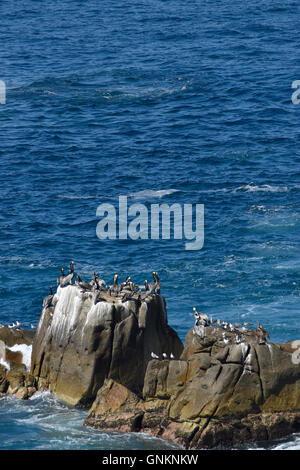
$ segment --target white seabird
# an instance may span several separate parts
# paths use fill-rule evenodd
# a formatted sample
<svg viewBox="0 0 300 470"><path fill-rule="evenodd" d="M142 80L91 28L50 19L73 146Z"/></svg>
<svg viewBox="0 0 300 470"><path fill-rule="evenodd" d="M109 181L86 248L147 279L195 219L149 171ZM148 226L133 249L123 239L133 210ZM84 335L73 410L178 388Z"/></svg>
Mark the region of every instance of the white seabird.
<svg viewBox="0 0 300 470"><path fill-rule="evenodd" d="M159 359L159 355L158 357L155 353L151 352L151 357L155 359Z"/></svg>

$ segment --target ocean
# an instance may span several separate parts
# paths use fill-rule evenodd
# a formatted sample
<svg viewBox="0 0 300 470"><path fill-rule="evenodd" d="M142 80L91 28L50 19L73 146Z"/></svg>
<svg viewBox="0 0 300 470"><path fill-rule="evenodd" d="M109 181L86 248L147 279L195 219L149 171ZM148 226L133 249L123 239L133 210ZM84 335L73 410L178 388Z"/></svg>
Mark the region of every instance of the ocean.
<svg viewBox="0 0 300 470"><path fill-rule="evenodd" d="M183 339L194 323L193 306L215 318L233 322L262 322L274 343L299 339L300 190L299 125L300 106L292 103L292 82L300 78L298 55L300 41L298 31L299 5L297 1L254 0L250 2L155 0L100 1L50 0L46 2L2 0L0 7L1 20L0 79L6 84L6 104L0 104L0 323L6 325L19 320L25 329L37 324L44 298L64 266L74 259L76 272L89 281L94 270L110 284L116 272L122 280L128 275L141 286L145 279L152 280L151 271L158 271L167 304L169 323ZM26 402L7 397L0 398L0 449L172 449L175 445L141 434L106 433L82 427L86 411L69 408L48 393L39 393ZM186 250L184 239L100 240L96 234L98 205L107 203L117 207L119 196L127 196L129 204L204 204L204 247L197 251ZM258 444L259 448L300 449L300 434L278 442Z"/></svg>

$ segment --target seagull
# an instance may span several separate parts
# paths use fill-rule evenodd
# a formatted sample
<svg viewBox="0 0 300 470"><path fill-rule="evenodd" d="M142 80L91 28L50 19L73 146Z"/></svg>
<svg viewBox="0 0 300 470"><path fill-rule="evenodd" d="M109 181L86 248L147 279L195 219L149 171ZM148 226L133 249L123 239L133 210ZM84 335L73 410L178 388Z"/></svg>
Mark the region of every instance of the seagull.
<svg viewBox="0 0 300 470"><path fill-rule="evenodd" d="M173 354L172 352L170 355L171 360L172 359L176 359L175 358Z"/></svg>
<svg viewBox="0 0 300 470"><path fill-rule="evenodd" d="M167 359L167 354L166 353L162 353L163 358L166 359Z"/></svg>
<svg viewBox="0 0 300 470"><path fill-rule="evenodd" d="M31 328L34 329L36 329L36 325L35 327L32 323L31 326Z"/></svg>

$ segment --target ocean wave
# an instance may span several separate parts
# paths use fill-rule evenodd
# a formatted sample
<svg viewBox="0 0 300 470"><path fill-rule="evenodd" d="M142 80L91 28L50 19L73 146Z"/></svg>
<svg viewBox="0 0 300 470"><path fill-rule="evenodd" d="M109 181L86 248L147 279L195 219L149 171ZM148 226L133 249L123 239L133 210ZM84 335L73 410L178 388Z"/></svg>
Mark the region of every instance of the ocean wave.
<svg viewBox="0 0 300 470"><path fill-rule="evenodd" d="M22 354L22 363L25 364L27 371L30 371L31 361L32 345L21 344L17 344L7 349L11 350L9 351L17 352L21 352Z"/></svg>
<svg viewBox="0 0 300 470"><path fill-rule="evenodd" d="M239 191L248 192L286 192L290 189L286 186L273 186L266 184L259 186L254 185L253 183L248 183L250 184L243 185L238 187L232 190L234 191L231 192L235 193Z"/></svg>
<svg viewBox="0 0 300 470"><path fill-rule="evenodd" d="M96 199L97 196L85 195L68 195L60 194L56 197L63 199L75 200L88 199Z"/></svg>

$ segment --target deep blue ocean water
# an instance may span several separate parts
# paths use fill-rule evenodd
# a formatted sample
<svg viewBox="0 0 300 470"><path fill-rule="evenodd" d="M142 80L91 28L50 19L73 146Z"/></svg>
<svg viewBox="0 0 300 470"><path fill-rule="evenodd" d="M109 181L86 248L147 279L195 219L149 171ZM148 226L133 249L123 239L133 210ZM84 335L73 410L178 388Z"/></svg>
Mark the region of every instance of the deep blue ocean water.
<svg viewBox="0 0 300 470"><path fill-rule="evenodd" d="M156 0L101 1L50 0L46 2L2 0L0 6L0 77L7 85L6 105L0 105L1 138L0 146L0 323L7 324L17 320L27 327L38 322L43 297L48 294L49 285L55 283L61 265L67 268L72 258L82 278L89 280L95 270L109 282L117 271L122 278L129 274L138 285L158 270L167 302L169 322L182 339L193 324L193 306L214 317L232 321L262 322L274 342L299 339L300 184L299 131L300 106L292 104L292 81L300 79L298 18L300 4L295 1L262 0L249 2ZM168 448L161 441L135 435L124 437L85 430L82 426L84 412L68 408L47 394L25 403L6 398L0 399L0 448L20 449L45 448ZM99 240L96 235L98 205L103 203L118 204L119 195L127 195L130 203L205 204L205 242L202 251L186 251L183 240ZM297 437L289 443L297 447Z"/></svg>

